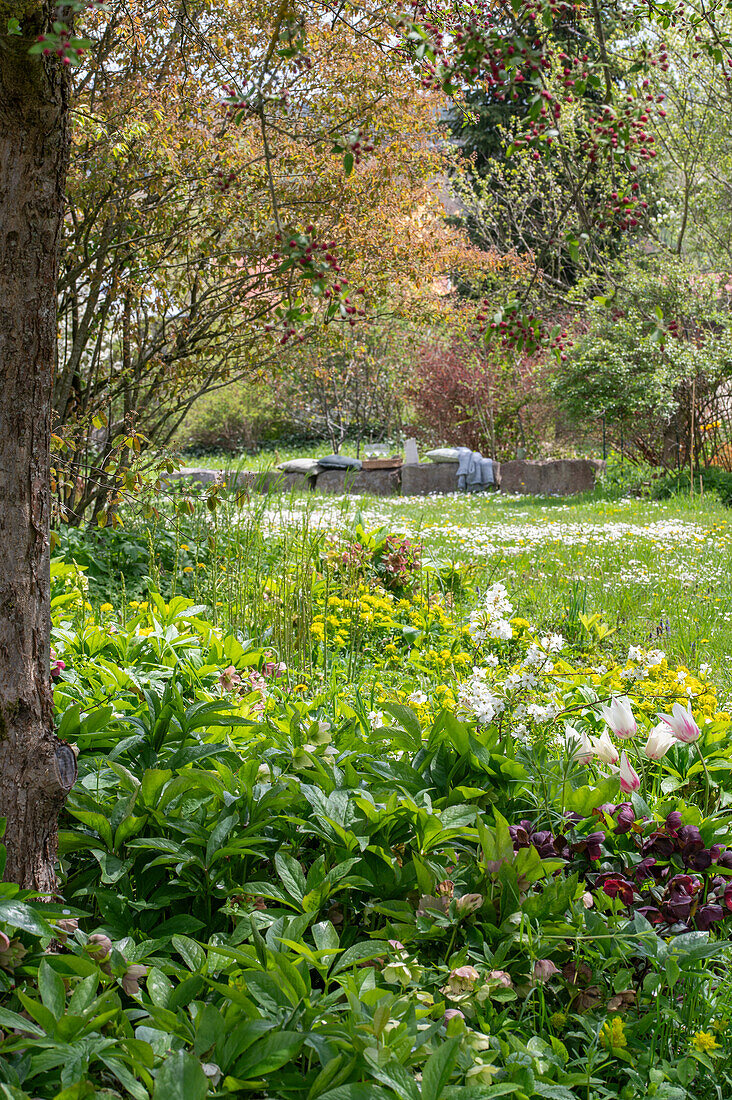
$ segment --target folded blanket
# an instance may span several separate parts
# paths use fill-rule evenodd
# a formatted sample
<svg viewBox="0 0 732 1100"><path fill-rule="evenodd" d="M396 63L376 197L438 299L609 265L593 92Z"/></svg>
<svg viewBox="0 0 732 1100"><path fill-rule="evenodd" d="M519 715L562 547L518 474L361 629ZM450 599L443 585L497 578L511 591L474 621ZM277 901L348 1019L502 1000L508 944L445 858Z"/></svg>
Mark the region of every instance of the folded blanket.
<svg viewBox="0 0 732 1100"><path fill-rule="evenodd" d="M480 492L495 484L493 461L489 458L484 458L479 451L471 451L468 447L458 448L457 491Z"/></svg>

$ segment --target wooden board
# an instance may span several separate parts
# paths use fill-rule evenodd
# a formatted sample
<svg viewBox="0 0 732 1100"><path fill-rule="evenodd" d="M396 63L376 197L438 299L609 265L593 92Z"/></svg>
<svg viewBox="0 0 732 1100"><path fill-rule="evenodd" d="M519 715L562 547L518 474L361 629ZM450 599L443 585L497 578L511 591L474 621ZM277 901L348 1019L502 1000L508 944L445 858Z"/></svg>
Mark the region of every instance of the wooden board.
<svg viewBox="0 0 732 1100"><path fill-rule="evenodd" d="M402 458L384 458L382 459L367 459L363 460L362 465L363 470L399 469L402 465Z"/></svg>

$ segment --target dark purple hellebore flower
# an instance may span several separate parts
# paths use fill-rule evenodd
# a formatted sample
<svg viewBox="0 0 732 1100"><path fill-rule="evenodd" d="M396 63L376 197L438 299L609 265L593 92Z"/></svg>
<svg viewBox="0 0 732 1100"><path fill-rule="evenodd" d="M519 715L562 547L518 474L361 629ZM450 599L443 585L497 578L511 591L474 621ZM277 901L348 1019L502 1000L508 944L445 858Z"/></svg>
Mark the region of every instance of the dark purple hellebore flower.
<svg viewBox="0 0 732 1100"><path fill-rule="evenodd" d="M687 863L695 853L703 850L705 846L699 830L697 826L687 825L681 827L678 831L678 840L681 847L682 857Z"/></svg>
<svg viewBox="0 0 732 1100"><path fill-rule="evenodd" d="M653 877L651 868L655 866L657 861L654 857L646 857L634 868L633 875L637 883L638 882L642 882L649 878Z"/></svg>
<svg viewBox="0 0 732 1100"><path fill-rule="evenodd" d="M554 858L557 854L554 847L554 841L553 834L548 830L542 830L534 833L531 837L531 843L537 850L542 859L549 859Z"/></svg>
<svg viewBox="0 0 732 1100"><path fill-rule="evenodd" d="M707 904L700 907L695 914L695 920L698 930L707 931L713 923L722 919L724 914L721 906L717 904Z"/></svg>
<svg viewBox="0 0 732 1100"><path fill-rule="evenodd" d="M648 854L652 853L662 859L669 859L676 849L677 845L674 838L661 831L655 831L648 836L644 842L642 848L644 854Z"/></svg>
<svg viewBox="0 0 732 1100"><path fill-rule="evenodd" d="M623 875L614 875L610 874L602 877L601 887L605 894L611 898L619 897L622 903L627 906L632 905L634 894L633 885Z"/></svg>
<svg viewBox="0 0 732 1100"><path fill-rule="evenodd" d="M629 832L635 823L635 813L631 804L626 802L621 804L617 807L616 827L614 831L617 834L625 834Z"/></svg>
<svg viewBox="0 0 732 1100"><path fill-rule="evenodd" d="M584 852L589 860L598 860L602 857L601 846L605 839L605 832L597 831L588 834L584 837L582 837L572 845L572 851L578 854Z"/></svg>

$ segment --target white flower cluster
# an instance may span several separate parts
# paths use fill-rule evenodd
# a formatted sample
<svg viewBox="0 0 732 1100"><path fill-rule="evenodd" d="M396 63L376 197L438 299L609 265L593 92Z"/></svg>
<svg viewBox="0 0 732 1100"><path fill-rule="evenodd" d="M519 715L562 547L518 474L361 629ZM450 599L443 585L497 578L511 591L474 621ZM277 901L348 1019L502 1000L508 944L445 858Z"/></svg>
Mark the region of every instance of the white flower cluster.
<svg viewBox="0 0 732 1100"><path fill-rule="evenodd" d="M469 630L476 644L482 644L489 640L510 640L513 635L513 630L509 620L513 613L513 607L508 597L508 593L504 584L497 582L488 589L485 595L483 605L471 613L469 623Z"/></svg>
<svg viewBox="0 0 732 1100"><path fill-rule="evenodd" d="M526 714L533 719L535 723L540 724L554 720L560 712L560 706L551 702L546 704L530 703L526 708Z"/></svg>
<svg viewBox="0 0 732 1100"><path fill-rule="evenodd" d="M665 653L659 649L646 650L639 646L630 646L628 652L627 663L636 666L632 668L623 669L624 678L632 681L645 679L653 668L659 666L666 657Z"/></svg>
<svg viewBox="0 0 732 1100"><path fill-rule="evenodd" d="M539 643L531 643L528 648L522 664L523 669L530 669L541 670L548 673L554 671L554 663L549 659L549 654L558 652L564 647L564 640L562 634L553 634L542 638ZM524 686L532 686L528 684Z"/></svg>
<svg viewBox="0 0 732 1100"><path fill-rule="evenodd" d="M470 717L475 717L480 724L488 724L505 709L505 702L503 698L496 694L486 679L487 669L474 668L471 677L460 685L458 691L458 699L460 711Z"/></svg>

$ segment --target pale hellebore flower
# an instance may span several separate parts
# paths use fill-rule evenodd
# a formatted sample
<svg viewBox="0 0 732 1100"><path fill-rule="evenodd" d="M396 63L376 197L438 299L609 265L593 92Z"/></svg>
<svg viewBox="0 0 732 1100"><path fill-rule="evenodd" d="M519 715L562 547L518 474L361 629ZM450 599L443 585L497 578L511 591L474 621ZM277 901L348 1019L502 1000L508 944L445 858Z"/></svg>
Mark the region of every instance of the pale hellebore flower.
<svg viewBox="0 0 732 1100"><path fill-rule="evenodd" d="M606 729L599 738L591 737L590 739L592 748L595 755L600 762L611 765L616 763L619 758L619 753L616 747L612 741Z"/></svg>
<svg viewBox="0 0 732 1100"><path fill-rule="evenodd" d="M687 709L677 702L673 706L671 715L659 714L658 716L665 724L669 726L675 738L679 741L686 743L695 742L701 735L701 731L693 717L690 704Z"/></svg>
<svg viewBox="0 0 732 1100"><path fill-rule="evenodd" d="M457 999L463 997L473 989L480 976L478 971L473 966L465 965L451 971L446 983L440 990L444 995L452 999Z"/></svg>
<svg viewBox="0 0 732 1100"><path fill-rule="evenodd" d="M490 981L497 982L501 987L509 989L513 988L513 983L510 975L508 972L501 970L493 970L489 972L488 979Z"/></svg>
<svg viewBox="0 0 732 1100"><path fill-rule="evenodd" d="M540 959L535 962L533 970L533 977L534 981L542 984L548 981L555 975L559 973L559 970L551 960L547 959Z"/></svg>
<svg viewBox="0 0 732 1100"><path fill-rule="evenodd" d="M594 748L590 739L585 732L577 729L568 723L565 728L565 737L564 739L565 747L572 757L582 764L589 764L595 754Z"/></svg>
<svg viewBox="0 0 732 1100"><path fill-rule="evenodd" d="M629 794L640 789L640 778L629 762L626 754L623 750L620 759L619 773L621 792Z"/></svg>
<svg viewBox="0 0 732 1100"><path fill-rule="evenodd" d="M650 731L644 749L644 753L649 759L656 760L660 760L672 746L676 743L676 739L668 724L662 721Z"/></svg>
<svg viewBox="0 0 732 1100"><path fill-rule="evenodd" d="M632 709L630 701L627 696L613 698L609 706L601 706L602 717L613 732L622 739L633 737L637 731L637 724Z"/></svg>
<svg viewBox="0 0 732 1100"><path fill-rule="evenodd" d="M241 683L241 676L239 675L235 666L230 665L223 671L219 677L219 684L222 690L227 691L233 690L237 685Z"/></svg>

